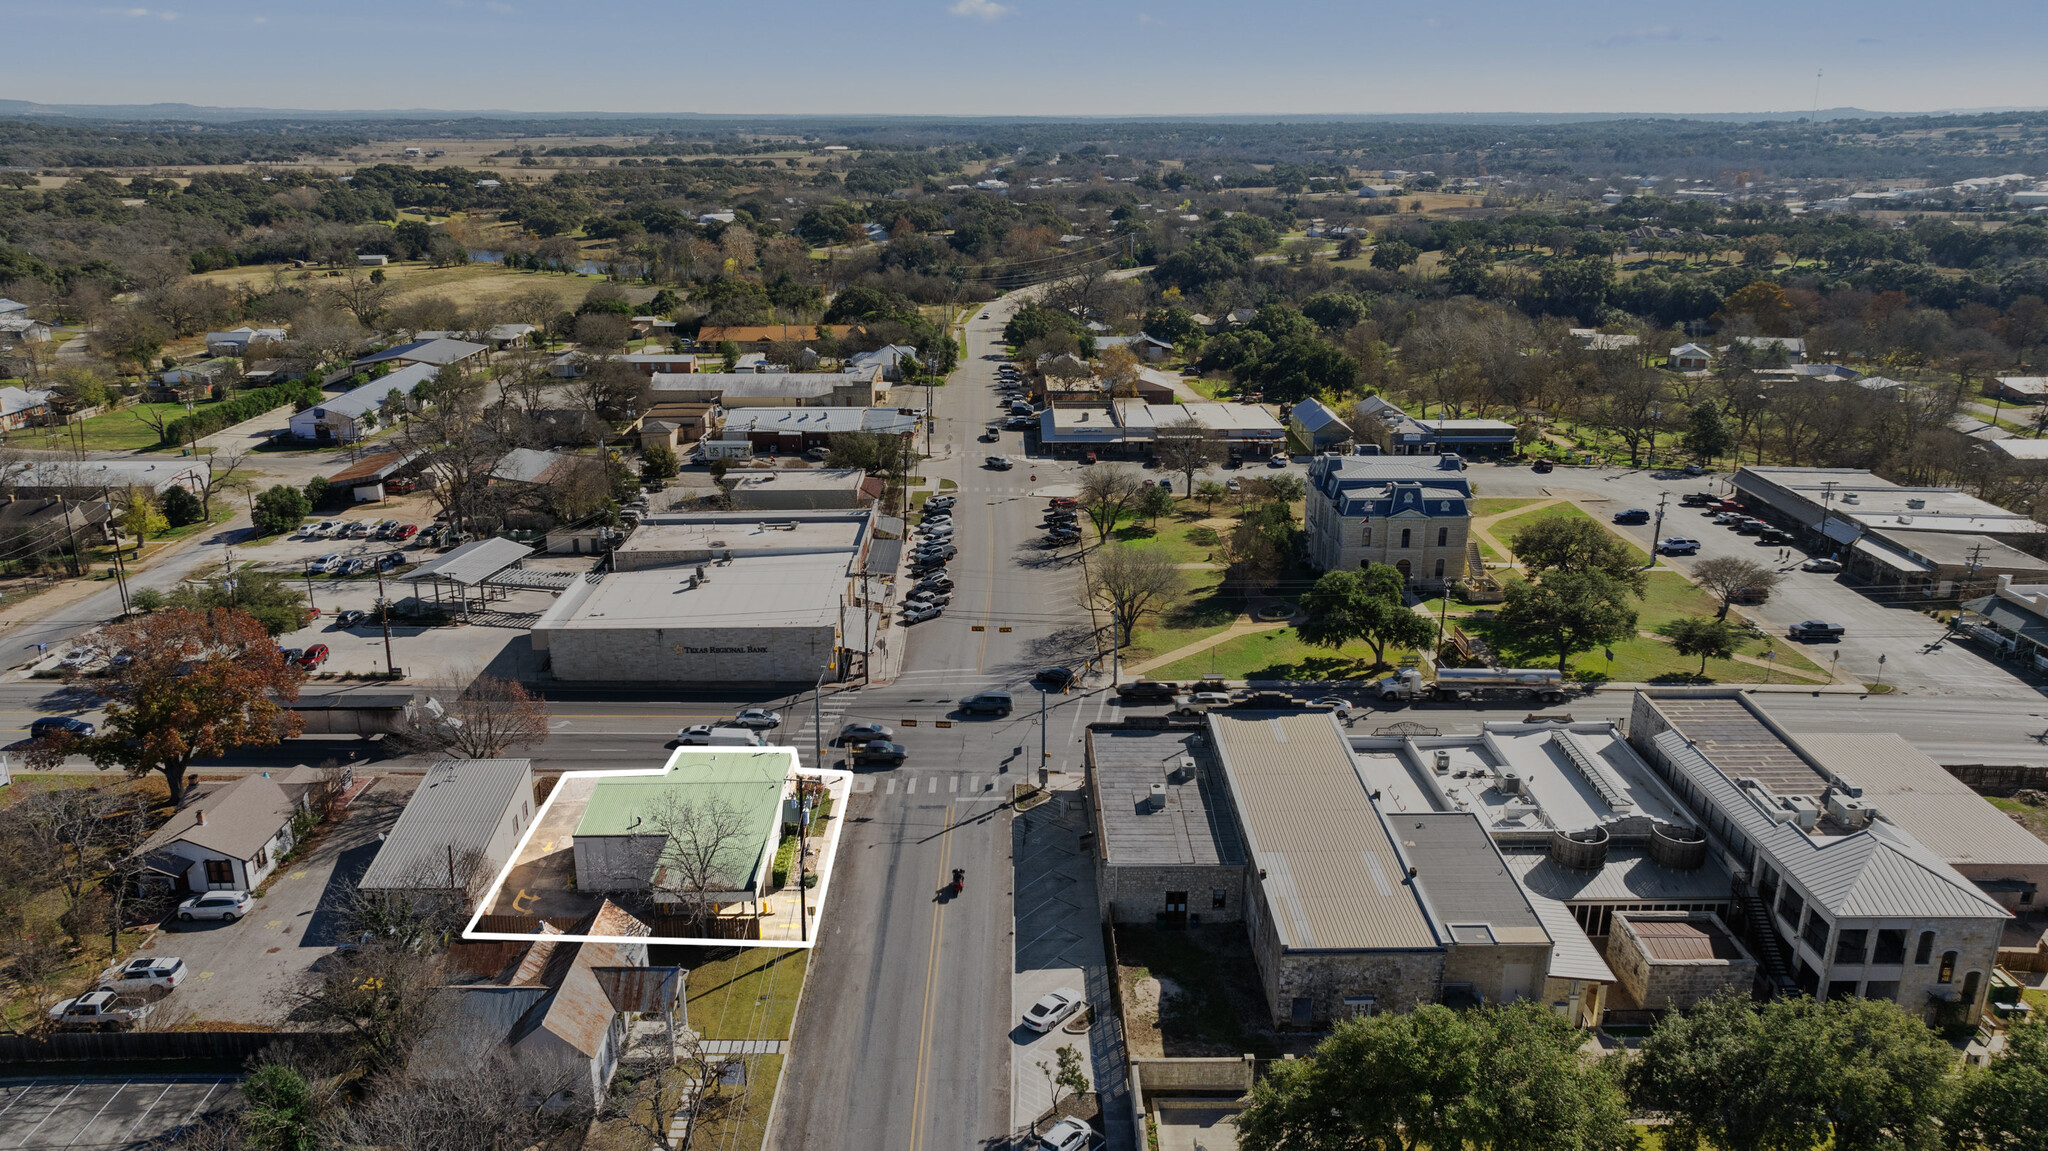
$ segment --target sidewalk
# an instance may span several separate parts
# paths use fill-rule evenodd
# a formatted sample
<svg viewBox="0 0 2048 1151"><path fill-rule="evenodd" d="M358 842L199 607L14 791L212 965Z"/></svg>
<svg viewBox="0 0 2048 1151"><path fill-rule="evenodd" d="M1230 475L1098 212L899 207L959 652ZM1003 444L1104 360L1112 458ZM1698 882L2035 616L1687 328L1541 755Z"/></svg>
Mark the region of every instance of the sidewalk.
<svg viewBox="0 0 2048 1151"><path fill-rule="evenodd" d="M1123 668L1124 675L1139 676L1157 667L1165 666L1185 657L1205 651L1239 637L1260 632L1284 629L1289 626L1288 621L1268 622L1255 621L1241 614L1227 629L1210 637Z"/></svg>

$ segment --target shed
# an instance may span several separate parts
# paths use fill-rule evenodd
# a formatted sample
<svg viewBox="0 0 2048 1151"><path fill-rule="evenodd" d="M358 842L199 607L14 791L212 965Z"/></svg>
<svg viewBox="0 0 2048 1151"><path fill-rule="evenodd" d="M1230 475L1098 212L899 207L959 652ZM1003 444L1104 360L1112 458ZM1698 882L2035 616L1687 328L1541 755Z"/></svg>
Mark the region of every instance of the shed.
<svg viewBox="0 0 2048 1151"><path fill-rule="evenodd" d="M512 855L519 838L532 820L534 788L530 760L522 759L441 760L428 770L357 886L364 891L430 891L460 895L466 901L492 880Z"/></svg>

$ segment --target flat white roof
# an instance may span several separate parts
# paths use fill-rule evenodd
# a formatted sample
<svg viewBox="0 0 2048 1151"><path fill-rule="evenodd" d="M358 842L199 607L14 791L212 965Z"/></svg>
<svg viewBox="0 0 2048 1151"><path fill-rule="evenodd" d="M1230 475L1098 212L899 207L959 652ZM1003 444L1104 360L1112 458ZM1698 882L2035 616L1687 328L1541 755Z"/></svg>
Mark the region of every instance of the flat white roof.
<svg viewBox="0 0 2048 1151"><path fill-rule="evenodd" d="M534 631L661 629L665 630L837 627L847 576L844 556L827 554L737 558L731 563L707 567L707 579L693 589L694 565L609 573L600 582L575 584L534 626Z"/></svg>
<svg viewBox="0 0 2048 1151"><path fill-rule="evenodd" d="M1696 822L1610 723L1522 724L1488 724L1482 734L1404 739L1369 737L1351 741L1360 770L1388 812L1471 811L1493 832L1583 829L1634 816L1647 816L1667 823L1690 826ZM1434 766L1439 750L1448 755L1448 770L1440 773ZM1570 749L1575 747L1589 765L1583 768ZM1518 781L1510 791L1503 788L1510 773Z"/></svg>
<svg viewBox="0 0 2048 1151"><path fill-rule="evenodd" d="M820 553L838 555L843 566L846 554L858 550L866 528L866 511L852 512L829 518L799 518L803 513L779 514L773 511L761 511L727 518L656 516L644 522L618 549L622 557L641 552L705 551L732 552L737 558L751 555Z"/></svg>

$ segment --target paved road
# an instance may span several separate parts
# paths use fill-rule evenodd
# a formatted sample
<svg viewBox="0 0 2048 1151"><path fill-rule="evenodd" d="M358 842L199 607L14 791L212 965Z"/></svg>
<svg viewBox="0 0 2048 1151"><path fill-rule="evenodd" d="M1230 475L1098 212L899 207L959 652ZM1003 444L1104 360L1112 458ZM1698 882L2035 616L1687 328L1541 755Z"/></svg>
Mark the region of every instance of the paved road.
<svg viewBox="0 0 2048 1151"><path fill-rule="evenodd" d="M0 1148L41 1149L71 1148L98 1151L137 1151L164 1146L166 1140L209 1115L230 1109L238 1102L239 1077L164 1075L129 1077L70 1078L40 1077L0 1082Z"/></svg>

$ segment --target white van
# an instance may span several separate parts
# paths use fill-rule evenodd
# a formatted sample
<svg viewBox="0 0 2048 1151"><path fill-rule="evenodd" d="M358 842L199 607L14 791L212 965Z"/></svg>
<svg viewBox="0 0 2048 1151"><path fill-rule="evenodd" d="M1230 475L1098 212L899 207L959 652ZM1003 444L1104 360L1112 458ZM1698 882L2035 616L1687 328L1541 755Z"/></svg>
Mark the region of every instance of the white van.
<svg viewBox="0 0 2048 1151"><path fill-rule="evenodd" d="M682 746L738 746L753 747L766 746L766 742L759 733L748 729L700 724L684 728L678 734L677 743Z"/></svg>

